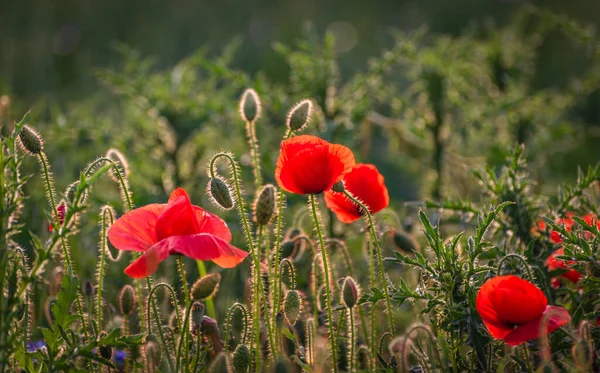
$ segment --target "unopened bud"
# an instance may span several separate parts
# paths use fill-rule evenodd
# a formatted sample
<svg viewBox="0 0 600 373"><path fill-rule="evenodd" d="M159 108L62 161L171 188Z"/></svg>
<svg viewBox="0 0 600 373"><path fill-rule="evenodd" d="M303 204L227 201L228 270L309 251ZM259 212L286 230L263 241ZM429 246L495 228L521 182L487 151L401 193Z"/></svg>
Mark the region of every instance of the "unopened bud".
<svg viewBox="0 0 600 373"><path fill-rule="evenodd" d="M261 112L261 103L258 95L254 89L247 89L243 94L241 100L240 99L239 111L242 118L245 122L253 122L260 118Z"/></svg>
<svg viewBox="0 0 600 373"><path fill-rule="evenodd" d="M46 300L44 304L44 313L47 320L50 325L53 325L54 317L52 309L53 305L57 303L57 299L55 296L51 296L46 299Z"/></svg>
<svg viewBox="0 0 600 373"><path fill-rule="evenodd" d="M271 184L266 184L260 191L254 203L254 213L257 224L262 226L267 225L274 214L275 210L275 204L276 194L275 187Z"/></svg>
<svg viewBox="0 0 600 373"><path fill-rule="evenodd" d="M593 360L594 351L589 341L582 339L575 343L572 347L572 353L573 359L576 365L580 369L577 371L591 371Z"/></svg>
<svg viewBox="0 0 600 373"><path fill-rule="evenodd" d="M91 281L92 280L86 279L83 286L83 292L84 296L88 297L88 298L93 296L94 294L94 287Z"/></svg>
<svg viewBox="0 0 600 373"><path fill-rule="evenodd" d="M596 262L588 261L586 264L585 271L586 269L586 274L591 277L600 278L600 263Z"/></svg>
<svg viewBox="0 0 600 373"><path fill-rule="evenodd" d="M343 181L339 181L335 183L334 183L332 187L332 191L340 193L343 193L345 190L344 182Z"/></svg>
<svg viewBox="0 0 600 373"><path fill-rule="evenodd" d="M394 234L393 235L393 239L394 243L399 250L409 253L416 252L419 248L419 246L415 239L409 234L398 231L395 231L390 233Z"/></svg>
<svg viewBox="0 0 600 373"><path fill-rule="evenodd" d="M287 320L290 325L294 325L296 322L300 314L302 303L299 293L295 290L291 290L286 293L284 300L284 313Z"/></svg>
<svg viewBox="0 0 600 373"><path fill-rule="evenodd" d="M289 258L295 256L296 248L296 243L292 240L285 240L281 245L281 258Z"/></svg>
<svg viewBox="0 0 600 373"><path fill-rule="evenodd" d="M289 112L286 120L286 124L288 128L294 131L298 131L304 128L310 121L312 113L313 105L311 101L307 99L305 99L296 104L292 108Z"/></svg>
<svg viewBox="0 0 600 373"><path fill-rule="evenodd" d="M250 363L251 358L250 351L249 347L245 344L239 344L233 354L233 360L232 362L236 372L239 373L247 373Z"/></svg>
<svg viewBox="0 0 600 373"><path fill-rule="evenodd" d="M36 155L40 153L43 149L43 141L40 135L32 128L27 125L24 125L21 130L19 134L19 142L23 150L27 154L32 155Z"/></svg>
<svg viewBox="0 0 600 373"><path fill-rule="evenodd" d="M202 321L204 317L205 307L202 303L198 302L194 302L191 307L191 314L192 322L194 326L196 329L200 328Z"/></svg>
<svg viewBox="0 0 600 373"><path fill-rule="evenodd" d="M359 296L359 290L354 280L350 277L346 277L342 286L342 298L343 302L347 308L353 308L356 304L358 300Z"/></svg>
<svg viewBox="0 0 600 373"><path fill-rule="evenodd" d="M207 298L211 298L215 296L218 291L221 279L221 275L218 273L211 273L213 274L208 274L197 280L193 285L191 290L192 298L195 300L203 300Z"/></svg>
<svg viewBox="0 0 600 373"><path fill-rule="evenodd" d="M144 353L151 372L152 371L156 371L157 368L159 368L161 359L161 353L158 344L154 341L148 341L144 347Z"/></svg>
<svg viewBox="0 0 600 373"><path fill-rule="evenodd" d="M232 209L233 205L233 201L230 189L226 181L221 178L217 176L209 181L207 189L213 203L213 204L226 210Z"/></svg>
<svg viewBox="0 0 600 373"><path fill-rule="evenodd" d="M121 290L119 297L119 303L120 311L122 315L126 316L131 314L135 308L137 303L137 297L133 288L131 285L125 285Z"/></svg>

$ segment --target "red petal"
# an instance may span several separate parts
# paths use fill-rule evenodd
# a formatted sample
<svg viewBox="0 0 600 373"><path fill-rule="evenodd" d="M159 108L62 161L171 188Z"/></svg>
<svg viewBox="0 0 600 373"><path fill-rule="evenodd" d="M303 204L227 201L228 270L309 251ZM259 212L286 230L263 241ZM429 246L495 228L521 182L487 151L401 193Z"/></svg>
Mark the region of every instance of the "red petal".
<svg viewBox="0 0 600 373"><path fill-rule="evenodd" d="M159 241L171 236L186 235L197 233L198 229L195 211L192 206L188 195L183 189L179 188L172 194L167 206L160 215L156 224L156 236Z"/></svg>
<svg viewBox="0 0 600 373"><path fill-rule="evenodd" d="M172 252L176 252L184 255L196 260L203 260L201 261L211 260L223 267L228 268L233 267L243 261L248 254L247 252L236 248L227 242L220 238L209 234L202 233L200 234L185 236L176 236L170 237L162 241Z"/></svg>
<svg viewBox="0 0 600 373"><path fill-rule="evenodd" d="M196 215L197 225L198 231L197 229L196 233L204 233L211 234L222 239L227 242L230 242L232 237L229 229L226 223L222 219L215 215L197 206L193 206Z"/></svg>
<svg viewBox="0 0 600 373"><path fill-rule="evenodd" d="M133 278L143 278L149 276L157 270L159 263L165 260L169 255L168 247L161 245L162 241L147 250L147 251L124 270L125 274Z"/></svg>
<svg viewBox="0 0 600 373"><path fill-rule="evenodd" d="M332 210L338 219L343 223L349 224L361 218L360 210L357 205L352 202L342 193L334 192L330 190L324 193L325 203L328 208Z"/></svg>
<svg viewBox="0 0 600 373"><path fill-rule="evenodd" d="M504 339L507 344L511 346L516 346L521 344L526 341L536 339L542 336L550 333L569 322L571 318L567 310L563 307L551 306L547 306L541 316L524 325L519 326L512 331Z"/></svg>
<svg viewBox="0 0 600 373"><path fill-rule="evenodd" d="M165 208L165 204L151 204L146 206L133 210L125 214L115 221L109 230L108 235L109 240L113 246L120 250L144 251L157 242L155 228L158 217Z"/></svg>

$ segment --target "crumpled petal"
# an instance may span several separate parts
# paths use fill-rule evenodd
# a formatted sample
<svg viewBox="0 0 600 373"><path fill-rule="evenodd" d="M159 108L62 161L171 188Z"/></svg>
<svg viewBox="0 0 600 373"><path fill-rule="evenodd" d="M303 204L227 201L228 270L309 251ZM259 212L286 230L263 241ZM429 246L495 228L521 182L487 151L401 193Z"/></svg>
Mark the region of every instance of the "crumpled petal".
<svg viewBox="0 0 600 373"><path fill-rule="evenodd" d="M565 308L556 306L547 306L542 315L529 323L519 326L512 330L503 340L510 346L516 346L530 340L536 339L542 336L550 333L569 322L571 318L568 312Z"/></svg>
<svg viewBox="0 0 600 373"><path fill-rule="evenodd" d="M109 240L112 245L119 250L138 251L144 251L153 245L157 240L155 228L158 217L167 206L164 204L151 204L128 212L115 221L109 230L108 235Z"/></svg>
<svg viewBox="0 0 600 373"><path fill-rule="evenodd" d="M198 231L196 215L188 195L183 189L180 188L172 193L167 206L159 216L156 225L156 236L159 241L171 236L194 234Z"/></svg>
<svg viewBox="0 0 600 373"><path fill-rule="evenodd" d="M234 267L245 259L248 253L233 246L224 240L220 238L210 234L201 233L201 234L186 236L174 236L164 240L171 251L187 256L193 259L202 261L211 260L222 267L227 268Z"/></svg>
<svg viewBox="0 0 600 373"><path fill-rule="evenodd" d="M161 241L144 252L145 253L124 269L125 274L133 278L143 278L149 276L157 270L159 263L165 260L169 255L169 247L161 243Z"/></svg>
<svg viewBox="0 0 600 373"><path fill-rule="evenodd" d="M226 223L222 219L215 215L197 206L193 206L195 212L197 223L197 233L206 233L211 234L222 239L227 242L231 241L232 237L231 233Z"/></svg>

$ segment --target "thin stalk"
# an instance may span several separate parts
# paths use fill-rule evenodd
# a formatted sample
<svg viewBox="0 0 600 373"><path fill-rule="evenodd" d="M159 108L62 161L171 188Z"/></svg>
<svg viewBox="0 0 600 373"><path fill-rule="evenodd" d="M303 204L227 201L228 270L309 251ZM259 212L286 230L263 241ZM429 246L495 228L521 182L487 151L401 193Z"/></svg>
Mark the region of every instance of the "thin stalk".
<svg viewBox="0 0 600 373"><path fill-rule="evenodd" d="M380 269L380 280L383 287L389 324L392 335L395 335L395 330L388 286L384 271L384 267L382 255L382 250L376 233L374 224L371 213L364 204L352 196L349 192L345 190L344 193L349 199L360 207L367 218L371 240L375 248Z"/></svg>
<svg viewBox="0 0 600 373"><path fill-rule="evenodd" d="M349 331L348 335L349 341L349 359L350 371L351 373L355 372L355 350L355 332L354 317L353 313L354 308L348 308L349 322Z"/></svg>
<svg viewBox="0 0 600 373"><path fill-rule="evenodd" d="M208 316L214 319L216 319L216 315L214 303L212 297L210 297L205 299L205 302ZM204 277L207 273L205 265L203 261L197 261L196 260L200 278Z"/></svg>
<svg viewBox="0 0 600 373"><path fill-rule="evenodd" d="M189 290L184 266L183 261L183 256L179 255L177 257L178 270L182 280L182 286L184 294L184 298L186 310L186 317L184 320L179 343L177 357L177 362L178 372L182 370L181 365L183 365L183 370L187 372L188 368L186 361L187 359L187 351L184 356L181 356L181 351L183 346L188 346L188 325L190 316L189 316L191 309L191 304ZM180 358L182 360L180 366Z"/></svg>
<svg viewBox="0 0 600 373"><path fill-rule="evenodd" d="M321 224L318 216L317 207L317 203L314 195L312 193L309 197L314 223L318 238L321 255L323 261L326 293L326 305L328 318L329 338L331 345L333 365L333 371L337 373L338 371L337 348L337 341L335 340L335 336L333 324L333 318L331 302L331 294L329 274L328 257L321 228Z"/></svg>
<svg viewBox="0 0 600 373"><path fill-rule="evenodd" d="M246 122L246 129L247 135L249 142L253 168L254 179L256 190L259 190L262 184L262 178L260 166L260 157L258 141L256 135L256 130L255 121Z"/></svg>
<svg viewBox="0 0 600 373"><path fill-rule="evenodd" d="M253 324L252 324L254 332L256 349L255 347L255 370L260 373L261 369L261 357L262 359L260 338L261 337L260 328L261 311L260 304L260 296L258 288L260 287L258 285L259 281L262 285L262 280L260 272L260 267L256 268L255 266L254 271L255 277L255 285L253 290L254 306L255 307L254 312ZM257 237L257 251L260 252L260 245L262 238L263 231L263 227L259 226ZM265 315L265 318L268 318L268 315ZM272 348L276 348L273 344Z"/></svg>
<svg viewBox="0 0 600 373"><path fill-rule="evenodd" d="M149 289L148 302L151 303L156 325L158 329L158 333L166 355L170 370L171 373L177 372L174 365L171 354L169 353L169 349L165 339L165 335L162 326L157 307L152 297L153 289L150 277L149 275L146 279L147 288ZM151 326L148 315L147 332L151 335ZM176 299L174 298L175 305L177 308ZM150 313L150 308L148 308L148 314ZM140 325L144 323L140 321ZM176 312L179 312L178 307ZM141 293L139 296L141 297ZM143 316L143 309L142 314Z"/></svg>

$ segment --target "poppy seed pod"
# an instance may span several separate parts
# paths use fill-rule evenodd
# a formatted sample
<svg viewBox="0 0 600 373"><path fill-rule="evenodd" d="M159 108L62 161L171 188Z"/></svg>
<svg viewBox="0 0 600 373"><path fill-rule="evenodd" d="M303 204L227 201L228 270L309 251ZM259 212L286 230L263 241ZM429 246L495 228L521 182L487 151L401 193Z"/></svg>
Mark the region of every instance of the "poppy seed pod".
<svg viewBox="0 0 600 373"><path fill-rule="evenodd" d="M221 279L221 275L218 273L211 273L213 274L208 274L197 280L193 285L191 290L192 298L195 300L205 300L203 299L214 297L218 291Z"/></svg>
<svg viewBox="0 0 600 373"><path fill-rule="evenodd" d="M19 142L24 152L30 155L37 155L41 153L43 149L43 141L40 135L33 129L27 125L24 125L21 130L19 134Z"/></svg>
<svg viewBox="0 0 600 373"><path fill-rule="evenodd" d="M202 321L204 317L205 306L202 303L198 302L194 302L191 307L191 314L192 322L194 326L194 328L199 329L201 325Z"/></svg>
<svg viewBox="0 0 600 373"><path fill-rule="evenodd" d="M254 122L260 118L262 109L261 104L259 97L257 93L254 89L247 89L243 94L240 101L239 108L239 112L242 119L246 122Z"/></svg>
<svg viewBox="0 0 600 373"><path fill-rule="evenodd" d="M262 226L267 225L273 216L275 211L275 206L276 194L275 187L271 184L267 184L259 191L254 203L253 207L255 220L257 224Z"/></svg>
<svg viewBox="0 0 600 373"><path fill-rule="evenodd" d="M298 131L304 128L310 122L312 113L313 105L311 101L306 99L299 102L291 108L287 116L286 121L286 126L290 129L294 131Z"/></svg>
<svg viewBox="0 0 600 373"><path fill-rule="evenodd" d="M340 193L342 193L345 191L345 187L343 181L339 181L335 183L334 183L332 187L332 191Z"/></svg>
<svg viewBox="0 0 600 373"><path fill-rule="evenodd" d="M245 344L239 344L233 354L233 359L232 363L234 368L237 373L247 373L250 363L251 356L249 347Z"/></svg>
<svg viewBox="0 0 600 373"><path fill-rule="evenodd" d="M119 303L120 311L122 315L126 316L131 314L135 308L137 303L137 297L134 290L132 286L127 284L121 290L119 297Z"/></svg>
<svg viewBox="0 0 600 373"><path fill-rule="evenodd" d="M350 277L346 277L342 286L342 299L345 306L350 309L354 307L357 303L359 296L359 290L354 280Z"/></svg>
<svg viewBox="0 0 600 373"><path fill-rule="evenodd" d="M295 290L291 290L286 293L284 300L284 311L285 317L290 325L295 325L296 322L300 314L302 303L302 301L297 291Z"/></svg>
<svg viewBox="0 0 600 373"><path fill-rule="evenodd" d="M213 203L213 204L226 210L232 209L233 205L233 200L231 195L231 191L226 181L221 178L217 176L209 181L207 189Z"/></svg>
<svg viewBox="0 0 600 373"><path fill-rule="evenodd" d="M416 252L419 248L419 246L415 239L410 235L406 233L398 231L394 231L390 233L394 236L392 237L395 245L399 250L409 253Z"/></svg>

